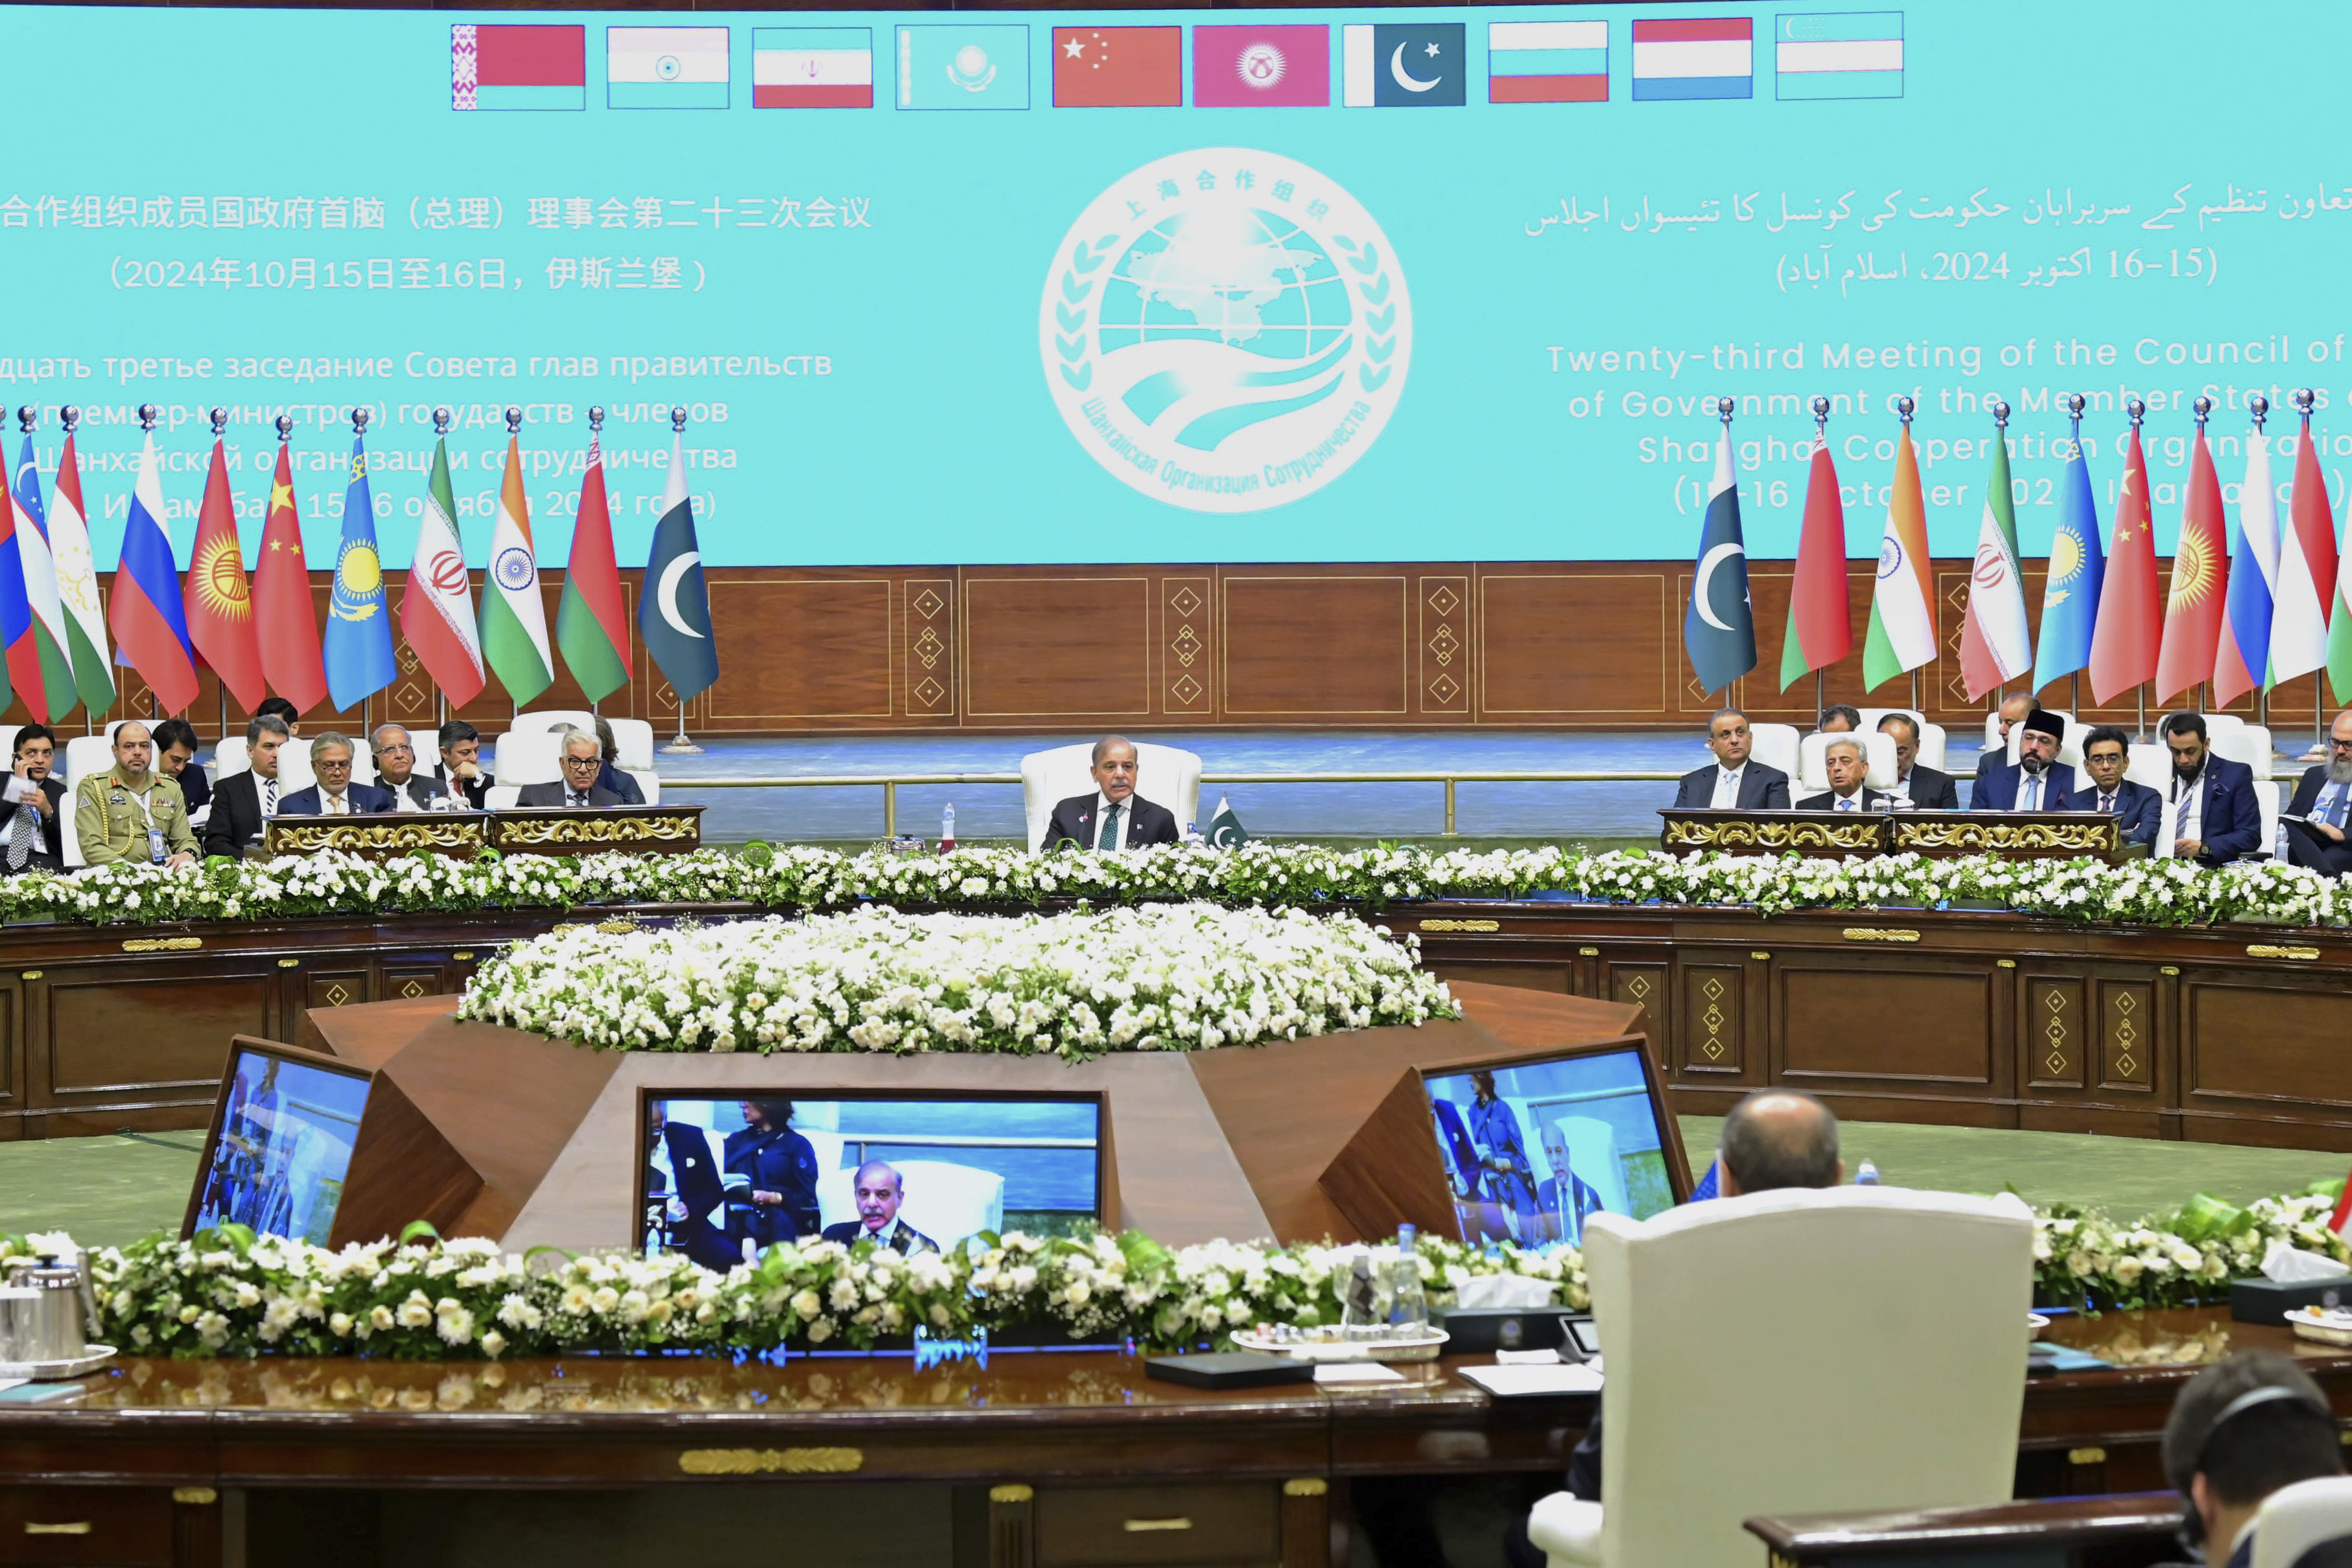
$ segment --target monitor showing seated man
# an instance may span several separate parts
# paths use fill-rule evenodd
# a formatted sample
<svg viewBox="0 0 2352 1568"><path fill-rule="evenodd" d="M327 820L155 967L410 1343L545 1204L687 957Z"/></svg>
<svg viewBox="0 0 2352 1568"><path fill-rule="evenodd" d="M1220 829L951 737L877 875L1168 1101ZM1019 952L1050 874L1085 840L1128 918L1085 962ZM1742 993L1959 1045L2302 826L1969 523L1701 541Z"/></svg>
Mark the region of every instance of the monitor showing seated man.
<svg viewBox="0 0 2352 1568"><path fill-rule="evenodd" d="M1093 792L1064 799L1055 806L1042 846L1049 852L1066 846L1093 850L1120 850L1176 842L1180 834L1173 812L1139 794L1139 767L1135 746L1124 737L1109 736L1095 743L1089 767L1097 786Z"/></svg>
<svg viewBox="0 0 2352 1568"><path fill-rule="evenodd" d="M289 1237L323 1246L328 1242L373 1080L366 1071L290 1048L240 1043L233 1049L182 1231L184 1237L230 1222L261 1234Z"/></svg>

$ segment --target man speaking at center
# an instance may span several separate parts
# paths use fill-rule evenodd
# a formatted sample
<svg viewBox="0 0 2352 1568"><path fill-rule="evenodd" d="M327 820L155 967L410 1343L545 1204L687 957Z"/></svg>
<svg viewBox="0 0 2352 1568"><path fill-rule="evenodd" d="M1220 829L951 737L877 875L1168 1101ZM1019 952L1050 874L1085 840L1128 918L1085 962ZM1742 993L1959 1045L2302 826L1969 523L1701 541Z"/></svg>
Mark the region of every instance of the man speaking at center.
<svg viewBox="0 0 2352 1568"><path fill-rule="evenodd" d="M1123 737L1110 736L1097 742L1091 751L1090 770L1097 785L1095 793L1067 798L1055 805L1044 839L1044 850L1051 852L1068 844L1081 849L1119 850L1177 842L1178 831L1173 813L1135 793L1139 769L1135 745Z"/></svg>
<svg viewBox="0 0 2352 1568"><path fill-rule="evenodd" d="M866 1239L910 1257L918 1251L939 1251L938 1244L896 1218L904 1197L904 1182L901 1174L888 1163L871 1159L860 1166L855 1176L855 1199L860 1218L824 1228L821 1239L845 1244Z"/></svg>

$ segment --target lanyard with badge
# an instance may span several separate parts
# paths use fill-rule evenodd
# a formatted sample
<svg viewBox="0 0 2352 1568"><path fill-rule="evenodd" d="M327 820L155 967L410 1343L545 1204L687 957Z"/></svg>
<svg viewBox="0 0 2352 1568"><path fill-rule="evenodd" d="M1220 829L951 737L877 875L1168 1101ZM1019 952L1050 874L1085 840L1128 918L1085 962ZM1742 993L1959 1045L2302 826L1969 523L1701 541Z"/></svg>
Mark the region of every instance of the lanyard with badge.
<svg viewBox="0 0 2352 1568"><path fill-rule="evenodd" d="M118 785L113 789L113 798L117 803L137 803L146 822L151 859L152 863L162 864L167 858L167 844L163 831L154 824L152 804L155 786L151 782L149 789L142 794L133 795L124 787Z"/></svg>

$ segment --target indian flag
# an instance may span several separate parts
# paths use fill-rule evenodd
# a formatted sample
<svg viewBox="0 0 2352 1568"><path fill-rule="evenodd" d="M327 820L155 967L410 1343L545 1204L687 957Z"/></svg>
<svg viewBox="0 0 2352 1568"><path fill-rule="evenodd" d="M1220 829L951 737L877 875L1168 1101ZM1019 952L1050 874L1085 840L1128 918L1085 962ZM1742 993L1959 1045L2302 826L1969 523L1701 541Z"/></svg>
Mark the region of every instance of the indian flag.
<svg viewBox="0 0 2352 1568"><path fill-rule="evenodd" d="M503 486L493 534L488 587L480 613L483 656L517 706L529 703L552 684L552 660L542 597L540 589L517 439L510 435Z"/></svg>
<svg viewBox="0 0 2352 1568"><path fill-rule="evenodd" d="M614 26L607 28L609 109L727 109L730 96L729 30L726 26L648 27Z"/></svg>
<svg viewBox="0 0 2352 1568"><path fill-rule="evenodd" d="M1915 450L1906 419L1898 449L1895 478L1881 547L1878 571L1864 652L1864 691L1930 662L1937 653L1923 499Z"/></svg>

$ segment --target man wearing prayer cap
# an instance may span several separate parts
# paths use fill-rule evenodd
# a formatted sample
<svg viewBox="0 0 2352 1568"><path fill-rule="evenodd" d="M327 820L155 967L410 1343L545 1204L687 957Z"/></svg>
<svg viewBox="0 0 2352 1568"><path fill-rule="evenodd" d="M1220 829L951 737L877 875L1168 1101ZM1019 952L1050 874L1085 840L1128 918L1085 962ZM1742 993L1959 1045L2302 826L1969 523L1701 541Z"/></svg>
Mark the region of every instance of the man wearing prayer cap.
<svg viewBox="0 0 2352 1568"><path fill-rule="evenodd" d="M2037 706L2018 725L2017 760L1999 762L1984 770L1973 790L1969 809L1980 811L2053 811L2063 810L2068 798L2084 788L2087 781L2071 766L2059 764L2057 758L2065 734L2065 722L2058 715Z"/></svg>

